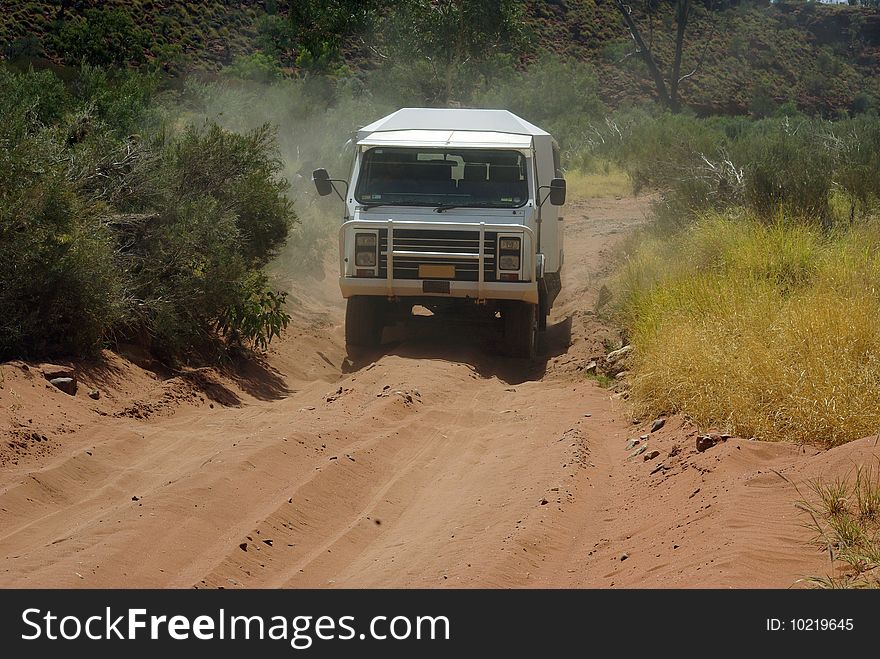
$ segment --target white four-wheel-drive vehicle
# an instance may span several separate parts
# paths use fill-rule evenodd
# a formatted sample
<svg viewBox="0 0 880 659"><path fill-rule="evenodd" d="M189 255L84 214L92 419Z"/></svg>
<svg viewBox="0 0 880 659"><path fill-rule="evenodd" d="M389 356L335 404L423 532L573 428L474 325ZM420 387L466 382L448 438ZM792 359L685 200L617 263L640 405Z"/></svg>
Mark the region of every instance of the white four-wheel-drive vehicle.
<svg viewBox="0 0 880 659"><path fill-rule="evenodd" d="M546 327L546 319L561 287L560 273L564 258L562 214L566 191L556 141L543 130L505 110L404 108L362 128L358 133L350 181L341 194L333 183L346 183L319 169L312 174L318 193L325 196L335 190L345 202L345 217L339 233L341 293L347 300L345 335L349 349L379 345L383 328L398 315L409 315L417 304L435 313L476 311L501 320L508 354L520 357L534 356L538 332Z"/></svg>

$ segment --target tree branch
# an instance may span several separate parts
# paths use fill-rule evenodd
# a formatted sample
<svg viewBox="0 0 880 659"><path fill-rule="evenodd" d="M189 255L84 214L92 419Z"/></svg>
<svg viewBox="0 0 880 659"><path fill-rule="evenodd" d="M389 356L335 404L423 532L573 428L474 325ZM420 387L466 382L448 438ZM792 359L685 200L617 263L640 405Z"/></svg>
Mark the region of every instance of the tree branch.
<svg viewBox="0 0 880 659"><path fill-rule="evenodd" d="M621 0L613 0L616 7L620 12L641 55L647 66L655 85L659 97L662 104L667 107L670 107L670 98L664 78L659 69L651 51L644 41L637 25L632 17L630 8Z"/></svg>
<svg viewBox="0 0 880 659"><path fill-rule="evenodd" d="M690 0L678 0L676 7L676 22L677 26L676 33L675 49L672 70L670 76L670 108L674 112L680 111L680 102L678 94L678 85L681 80L680 74L684 37L690 11Z"/></svg>
<svg viewBox="0 0 880 659"><path fill-rule="evenodd" d="M717 20L713 20L711 26L710 32L704 44L704 46L699 59L691 72L680 77L677 82L680 83L696 74L702 65L708 51L709 46L714 36L714 33L717 26Z"/></svg>

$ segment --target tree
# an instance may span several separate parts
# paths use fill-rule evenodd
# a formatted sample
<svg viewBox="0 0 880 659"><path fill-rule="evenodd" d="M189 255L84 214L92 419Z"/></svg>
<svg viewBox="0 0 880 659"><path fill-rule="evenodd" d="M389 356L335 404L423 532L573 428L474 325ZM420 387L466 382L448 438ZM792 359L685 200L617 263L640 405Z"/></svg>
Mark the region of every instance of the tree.
<svg viewBox="0 0 880 659"><path fill-rule="evenodd" d="M93 65L122 67L132 64L139 65L145 63L147 50L152 46L151 34L139 26L128 12L122 9L87 9L81 18L73 15L64 17L62 4L59 14L63 18L57 22L56 48L64 55L66 62L78 64L84 61Z"/></svg>
<svg viewBox="0 0 880 659"><path fill-rule="evenodd" d="M412 63L414 59L428 62L436 91L435 100L441 104L456 98L458 87L463 81L463 74L468 67L484 62L499 54L517 50L522 41L524 24L521 3L510 0L400 0L395 6L395 10L386 17L381 31L384 37L383 48L397 61Z"/></svg>
<svg viewBox="0 0 880 659"><path fill-rule="evenodd" d="M390 4L387 0L294 0L289 5L288 20L293 32L292 37L299 49L298 62L310 64L319 68L325 68L340 59L343 43L346 37L366 31L373 23L379 11Z"/></svg>
<svg viewBox="0 0 880 659"><path fill-rule="evenodd" d="M652 44L646 43L635 19L632 14L632 7L623 0L612 0L615 6L621 14L635 44L637 53L644 61L655 86L659 100L663 106L675 113L681 112L681 104L679 92L680 85L698 72L704 58L711 35L706 41L703 51L696 64L690 72L685 74L681 74L682 56L686 32L692 11L692 0L675 0L673 9L676 27L673 58L667 76L663 74ZM650 17L657 3L651 0L644 3Z"/></svg>

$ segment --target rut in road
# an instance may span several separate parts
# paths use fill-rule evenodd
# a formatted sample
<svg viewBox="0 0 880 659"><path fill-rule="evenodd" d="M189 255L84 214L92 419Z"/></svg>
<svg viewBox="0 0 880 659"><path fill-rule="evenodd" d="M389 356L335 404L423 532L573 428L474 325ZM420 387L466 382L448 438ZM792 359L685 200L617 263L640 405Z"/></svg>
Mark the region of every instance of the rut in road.
<svg viewBox="0 0 880 659"><path fill-rule="evenodd" d="M183 397L171 415L120 415L72 424L59 450L41 459L0 470L0 585L7 587L337 587L784 586L816 567L791 504L793 497L767 470L814 468L796 447L732 441L706 455L682 448L695 431L673 419L649 441L665 453L680 455L668 471L626 456L625 439L645 431L631 422L625 402L583 375L582 368L616 334L591 312L616 245L645 219L648 199L597 199L568 207L563 292L550 320L543 357L532 363L498 357L489 334L448 326L436 317L388 333L381 353L362 363L345 362L341 342L342 302L330 276L318 291L293 292L301 304L290 332L270 356L277 370L270 385L256 375L238 379L241 405L200 403ZM72 416L75 403L64 399L57 408Z"/></svg>
<svg viewBox="0 0 880 659"><path fill-rule="evenodd" d="M586 519L596 519L608 490L606 473L612 463L602 440L610 435L622 436L628 428L624 410L607 391L565 369L573 360L571 341L583 356L601 346L599 326L587 312L609 249L628 227L644 218L637 204L631 217L614 219L582 213L569 227L569 267L564 295L550 322L544 359L531 363L498 357L490 335L447 326L439 317L386 333L386 344L378 360L358 365L338 382L338 392L300 418L299 429L333 439L310 474L292 482L288 495L221 558L198 585L212 587L247 586L503 586L559 583L559 571L582 538Z"/></svg>
<svg viewBox="0 0 880 659"><path fill-rule="evenodd" d="M504 585L529 582L565 548L569 532L566 512L591 484L603 456L589 457L590 447L624 413L614 407L607 392L565 371L572 339L585 351L595 347L584 294L605 264L602 252L644 215L640 201L614 219L577 210L569 225L568 263L562 304L549 323L547 358L532 364L496 356L488 338L461 328L449 332L440 319L429 319L414 330L398 330L375 362L339 369L334 384L300 372L296 391L278 400L250 400L243 407L205 410L182 407L170 418L117 420L91 424L68 438L66 450L34 469L10 473L0 494L0 554L5 557L3 585L134 586L424 585L461 584ZM286 345L288 363L297 361L297 351L315 351L323 361L342 366L339 336L343 305L329 286L326 306L308 300L312 312L300 315ZM330 332L308 324L322 312L336 327Z"/></svg>

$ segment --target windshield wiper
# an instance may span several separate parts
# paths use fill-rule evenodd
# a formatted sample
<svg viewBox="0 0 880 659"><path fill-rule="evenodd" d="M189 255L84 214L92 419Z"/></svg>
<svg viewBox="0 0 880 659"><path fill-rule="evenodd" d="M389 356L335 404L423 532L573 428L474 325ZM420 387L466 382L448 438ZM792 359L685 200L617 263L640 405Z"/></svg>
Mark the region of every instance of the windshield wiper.
<svg viewBox="0 0 880 659"><path fill-rule="evenodd" d="M386 206L397 207L408 206L427 207L433 204L417 203L407 202L403 203L397 202L373 202L371 203L359 203L361 209L366 210L377 207Z"/></svg>
<svg viewBox="0 0 880 659"><path fill-rule="evenodd" d="M384 206L393 206L397 204L393 204L386 202L376 202L374 203L364 203L360 204L362 210L365 210L377 207Z"/></svg>
<svg viewBox="0 0 880 659"><path fill-rule="evenodd" d="M434 210L434 212L440 213L453 208L505 208L505 206L498 206L497 204L490 202L475 202L471 203L459 203L439 204Z"/></svg>

